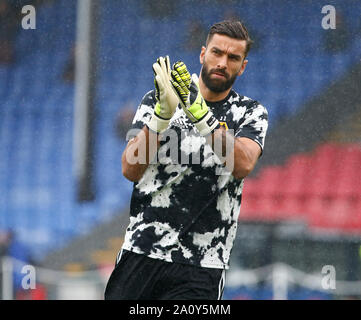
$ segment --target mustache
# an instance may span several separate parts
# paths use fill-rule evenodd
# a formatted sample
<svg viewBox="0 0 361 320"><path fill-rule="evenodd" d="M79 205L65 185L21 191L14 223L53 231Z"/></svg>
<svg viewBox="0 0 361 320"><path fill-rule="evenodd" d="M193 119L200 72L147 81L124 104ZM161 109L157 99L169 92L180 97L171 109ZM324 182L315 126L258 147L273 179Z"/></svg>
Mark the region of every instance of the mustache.
<svg viewBox="0 0 361 320"><path fill-rule="evenodd" d="M217 73L222 75L226 77L227 80L229 78L229 74L223 69L211 69L210 74L215 73Z"/></svg>

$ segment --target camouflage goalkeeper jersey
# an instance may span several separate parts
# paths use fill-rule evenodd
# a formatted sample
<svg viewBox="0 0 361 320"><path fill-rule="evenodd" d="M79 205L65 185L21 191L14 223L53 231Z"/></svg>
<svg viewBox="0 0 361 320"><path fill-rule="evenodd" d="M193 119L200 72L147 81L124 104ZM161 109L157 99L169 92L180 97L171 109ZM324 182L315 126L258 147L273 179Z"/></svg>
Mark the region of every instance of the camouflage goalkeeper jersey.
<svg viewBox="0 0 361 320"><path fill-rule="evenodd" d="M178 159L174 156L174 152L165 152L147 168L142 178L134 184L130 207L130 223L126 232L123 248L153 258L171 262L190 264L210 268L228 269L230 255L235 237L242 196L243 179L235 179L224 167L204 137L200 136L197 130L179 106L167 129L177 134L178 148ZM242 96L231 90L229 94L223 101L206 103L222 125L237 137L246 137L255 141L263 149L268 123L267 109L255 100ZM150 91L144 97L136 112L131 129L142 129L151 116L156 102L154 92ZM168 142L162 141L161 146Z"/></svg>

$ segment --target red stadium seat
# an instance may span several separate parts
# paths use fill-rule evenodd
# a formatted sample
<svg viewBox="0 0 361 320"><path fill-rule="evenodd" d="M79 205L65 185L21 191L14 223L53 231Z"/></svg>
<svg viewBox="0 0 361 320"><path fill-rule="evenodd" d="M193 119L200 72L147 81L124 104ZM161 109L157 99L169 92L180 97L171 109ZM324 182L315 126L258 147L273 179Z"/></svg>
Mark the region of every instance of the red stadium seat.
<svg viewBox="0 0 361 320"><path fill-rule="evenodd" d="M332 164L332 160L338 152L340 148L341 144L337 143L323 143L325 144L318 145L315 149L314 154L314 158L319 159L321 159L326 162Z"/></svg>
<svg viewBox="0 0 361 320"><path fill-rule="evenodd" d="M285 214L285 213L279 210L278 199L269 197L262 200L258 203L256 203L253 201L245 201L242 205L240 212L239 219L242 220L251 220L272 221L276 221L283 220L289 218L289 214Z"/></svg>
<svg viewBox="0 0 361 320"><path fill-rule="evenodd" d="M322 215L325 211L327 206L327 202L323 199L319 197L315 196L315 197L306 198L302 205L302 211L307 218L313 217L315 216Z"/></svg>
<svg viewBox="0 0 361 320"><path fill-rule="evenodd" d="M361 228L361 170L361 146L358 144L342 145L330 143L318 146L313 153L298 154L291 156L284 166L270 166L262 170L257 178L246 180L243 195L243 201L239 219L266 220L282 220L286 219L305 220L314 228L329 230L333 229L341 231L358 232Z"/></svg>
<svg viewBox="0 0 361 320"><path fill-rule="evenodd" d="M358 198L351 201L351 211L350 216L347 220L345 225L344 230L349 233L354 233L361 234L361 194Z"/></svg>
<svg viewBox="0 0 361 320"><path fill-rule="evenodd" d="M357 212L354 212L350 217L350 219L346 221L345 225L343 228L343 230L347 233L356 233L360 235L361 235L361 213Z"/></svg>
<svg viewBox="0 0 361 320"><path fill-rule="evenodd" d="M279 185L283 178L284 169L280 166L269 166L267 167L261 171L258 178L260 182L258 188L259 188L259 192L262 197L272 197L277 196L280 194L280 190Z"/></svg>
<svg viewBox="0 0 361 320"><path fill-rule="evenodd" d="M265 219L270 220L279 220L299 218L298 212L299 212L298 206L299 198L295 199L286 196L285 190L289 189L288 183L291 183L297 180L298 184L298 177L293 178L285 167L277 166L272 166L267 168L260 174L259 178L261 186L261 198L260 209L263 214Z"/></svg>
<svg viewBox="0 0 361 320"><path fill-rule="evenodd" d="M276 195L277 189L273 187L276 186L274 182L271 184L265 185L265 177L274 177L273 167L272 170L267 170L265 174L256 179L250 179L245 181L242 198L242 204L240 212L239 219L248 220L271 220L280 219L279 214L279 210L280 206L278 197Z"/></svg>
<svg viewBox="0 0 361 320"><path fill-rule="evenodd" d="M284 199L280 205L280 206L279 210L282 212L284 217L287 217L293 219L304 219L306 215L304 210L303 209L303 200L300 199L296 197L289 197Z"/></svg>
<svg viewBox="0 0 361 320"><path fill-rule="evenodd" d="M361 177L361 144L350 144L343 147L340 151L341 155L337 166L335 166L334 185L331 192L332 196L340 198L356 198L361 195L361 183L360 185Z"/></svg>
<svg viewBox="0 0 361 320"><path fill-rule="evenodd" d="M280 191L283 196L288 197L301 197L304 191L306 178L308 174L311 163L311 159L308 155L302 154L298 154L291 157L286 164L284 168L285 173L283 179L280 183Z"/></svg>
<svg viewBox="0 0 361 320"><path fill-rule="evenodd" d="M252 220L258 220L263 218L258 216L262 210L261 203L262 203L260 194L259 189L260 180L256 178L247 178L244 185L242 195L242 202L239 217L239 219Z"/></svg>
<svg viewBox="0 0 361 320"><path fill-rule="evenodd" d="M311 161L310 166L306 180L305 191L306 196L311 197L315 196L322 197L326 198L330 196L331 190L332 175L333 171L333 167L336 162L335 160L338 155L339 149L336 145L332 144L326 144L317 148L313 154L311 154Z"/></svg>
<svg viewBox="0 0 361 320"><path fill-rule="evenodd" d="M242 193L242 197L245 198L249 199L250 198L259 198L260 196L259 188L260 180L257 178L246 178L244 184Z"/></svg>
<svg viewBox="0 0 361 320"><path fill-rule="evenodd" d="M323 209L319 208L314 208L311 213L308 220L310 228L317 228L338 230L341 231L346 227L348 219L350 218L351 210L350 202L346 200L334 200L324 205Z"/></svg>

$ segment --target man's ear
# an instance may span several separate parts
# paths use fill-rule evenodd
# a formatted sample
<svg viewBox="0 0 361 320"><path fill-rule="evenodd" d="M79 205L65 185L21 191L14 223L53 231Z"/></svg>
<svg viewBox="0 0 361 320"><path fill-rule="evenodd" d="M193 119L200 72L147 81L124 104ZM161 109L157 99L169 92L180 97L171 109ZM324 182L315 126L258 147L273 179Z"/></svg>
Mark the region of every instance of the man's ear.
<svg viewBox="0 0 361 320"><path fill-rule="evenodd" d="M248 62L249 61L245 59L243 62L242 66L239 72L238 71L238 76L241 76L243 73L245 69Z"/></svg>
<svg viewBox="0 0 361 320"><path fill-rule="evenodd" d="M204 63L204 59L206 48L207 47L202 46L201 52L200 55L200 63L202 64Z"/></svg>

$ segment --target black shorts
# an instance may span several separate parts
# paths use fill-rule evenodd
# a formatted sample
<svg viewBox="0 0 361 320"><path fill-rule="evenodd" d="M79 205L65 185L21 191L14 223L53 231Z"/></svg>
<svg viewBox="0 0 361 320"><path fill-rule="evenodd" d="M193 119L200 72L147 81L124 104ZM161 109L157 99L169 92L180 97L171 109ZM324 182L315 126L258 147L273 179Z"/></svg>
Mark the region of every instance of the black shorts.
<svg viewBox="0 0 361 320"><path fill-rule="evenodd" d="M126 250L122 250L120 260L116 265L108 281L105 292L105 299L108 300L220 300L223 294L225 278L225 270L210 268L206 268L183 264L166 262L161 260L150 258L144 255L138 254Z"/></svg>

